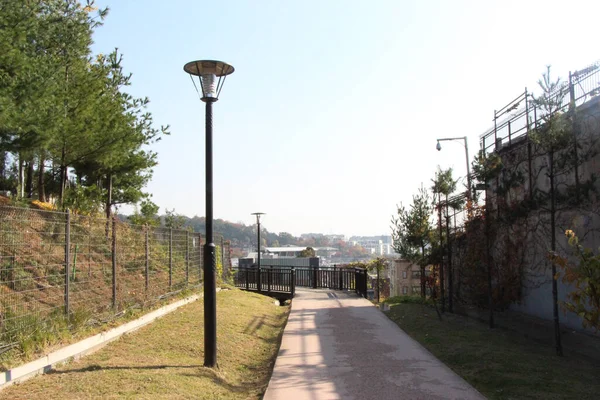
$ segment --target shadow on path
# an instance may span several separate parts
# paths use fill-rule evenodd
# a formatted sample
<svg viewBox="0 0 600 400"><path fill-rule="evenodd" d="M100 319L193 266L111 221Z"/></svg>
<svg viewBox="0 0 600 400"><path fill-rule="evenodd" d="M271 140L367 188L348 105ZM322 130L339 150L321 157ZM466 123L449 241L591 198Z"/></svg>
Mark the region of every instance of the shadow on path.
<svg viewBox="0 0 600 400"><path fill-rule="evenodd" d="M292 309L284 334L279 355L264 400L323 399L467 399L483 399L484 397L404 332L368 301L351 293L328 290L299 290L292 304Z"/></svg>

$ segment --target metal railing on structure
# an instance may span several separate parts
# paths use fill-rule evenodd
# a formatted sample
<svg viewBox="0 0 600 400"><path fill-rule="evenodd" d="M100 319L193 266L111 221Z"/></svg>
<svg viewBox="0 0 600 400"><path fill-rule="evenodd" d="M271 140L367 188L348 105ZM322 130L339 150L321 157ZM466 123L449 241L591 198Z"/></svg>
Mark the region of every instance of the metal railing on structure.
<svg viewBox="0 0 600 400"><path fill-rule="evenodd" d="M296 281L296 268L261 268L260 270L257 268L239 268L234 270L234 282L236 287L247 290L252 290L289 298L293 298L295 293Z"/></svg>
<svg viewBox="0 0 600 400"><path fill-rule="evenodd" d="M488 294L481 289L490 287L496 303L508 304L526 293L525 284L538 285L537 280L546 279L546 275L541 273L548 264L545 256L546 244L543 239L534 239L533 233L541 235L550 231L548 214L550 207L542 207L541 201L549 201L535 196L550 189L547 153L529 136L534 132L541 131L550 111L572 117L570 122L574 140L582 147L575 147L572 171L561 176L563 187L570 178L576 186L579 178L577 158L586 152L585 146L592 142L590 138L598 135L598 105L600 101L600 61L587 67L569 74L569 79L560 84L545 100L551 107L540 106L534 95L526 89L493 113L493 126L480 135L480 151L487 155L494 153L501 159L502 173L475 187L478 194L475 201L468 208L463 194L440 200L441 211L436 209L437 229L442 229L440 236L445 237L443 271L445 293L457 300L470 301L479 306L488 302ZM493 279L488 283L488 272L478 265L492 265L494 272ZM590 158L582 168L587 171L592 170L597 162ZM563 211L583 215L582 207L571 211L565 200ZM487 229L492 229L484 221L496 221L494 237ZM535 216L529 213L537 207ZM477 181L473 173L470 180ZM464 204L453 208L451 204ZM504 226L499 226L500 216ZM530 215L534 217L530 220L525 219ZM491 214L485 215L486 209Z"/></svg>
<svg viewBox="0 0 600 400"><path fill-rule="evenodd" d="M71 328L74 320L91 324L109 320L129 309L146 307L185 288L200 284L202 280L202 238L200 234L182 230L128 224L115 218L109 221L105 218L26 208L0 206L0 355L34 334L49 328L54 320L63 319ZM225 278L231 268L229 243L217 237L217 263Z"/></svg>
<svg viewBox="0 0 600 400"><path fill-rule="evenodd" d="M513 100L498 110L494 110L494 126L480 136L481 144L481 150L487 153L498 149L506 145L511 146L515 143L527 138L531 130L538 127L544 120L546 111L537 106L533 101L533 95L526 90ZM561 112L567 112L586 103L600 94L600 61L583 69L569 74L569 80L564 82L550 95L549 102L561 100L557 108Z"/></svg>
<svg viewBox="0 0 600 400"><path fill-rule="evenodd" d="M526 88L523 92L501 108L494 110L493 121L494 125L480 136L480 150L486 153L490 153L521 144L529 143L529 134L543 123L546 111L537 106L534 101L534 95ZM550 96L549 102L561 99L560 105L557 106L559 112L572 112L578 107L594 104L591 100L597 100L600 95L600 61L575 72L570 72L568 81L562 82ZM468 219L468 213L465 194L461 193L445 201L441 201L444 212L444 225L446 215L450 217L450 224L452 233L459 233L464 230L464 224ZM453 204L462 200L463 206L458 208L449 208L446 214L445 206L446 202ZM528 163L536 156L528 148ZM529 186L530 190L534 187L533 177L529 176ZM473 182L477 179L473 172L470 177ZM489 189L485 194L490 195Z"/></svg>
<svg viewBox="0 0 600 400"><path fill-rule="evenodd" d="M262 268L248 267L234 269L234 284L239 288L258 292L276 297L293 298L296 287L325 288L339 290L352 290L362 297L367 297L367 273L365 269L357 268L336 267L332 269L285 267L266 267Z"/></svg>

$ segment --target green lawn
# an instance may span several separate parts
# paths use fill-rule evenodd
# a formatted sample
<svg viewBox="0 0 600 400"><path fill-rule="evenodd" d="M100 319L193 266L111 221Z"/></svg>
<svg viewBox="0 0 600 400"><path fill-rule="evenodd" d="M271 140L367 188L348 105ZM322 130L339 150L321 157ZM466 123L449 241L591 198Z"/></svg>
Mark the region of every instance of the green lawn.
<svg viewBox="0 0 600 400"><path fill-rule="evenodd" d="M200 300L179 309L151 324L107 346L98 352L82 359L65 365L46 375L34 378L3 390L0 397L10 399L134 398L139 399L257 399L262 397L268 383L290 307L274 306L273 299L235 289L218 293L218 369L203 368L203 302Z"/></svg>
<svg viewBox="0 0 600 400"><path fill-rule="evenodd" d="M457 373L490 399L600 399L600 363L596 363L588 359L571 354L561 358L554 355L554 348L530 340L518 333L501 329L491 330L484 324L465 317L445 313L442 322L438 320L435 310L431 307L417 304L392 304L391 309L386 314L401 328Z"/></svg>

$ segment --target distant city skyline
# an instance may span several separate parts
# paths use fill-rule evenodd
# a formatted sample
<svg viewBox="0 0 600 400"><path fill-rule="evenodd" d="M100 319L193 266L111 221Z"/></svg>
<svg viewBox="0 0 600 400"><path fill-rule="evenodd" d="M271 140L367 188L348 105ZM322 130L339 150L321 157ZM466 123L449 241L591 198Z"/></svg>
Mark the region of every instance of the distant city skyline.
<svg viewBox="0 0 600 400"><path fill-rule="evenodd" d="M391 234L390 221L398 204L408 205L421 184L428 188L437 168L453 168L463 189L466 170L463 145L459 142L444 142L442 151L435 151L436 138L467 136L472 158L479 147L479 136L492 126L493 113L524 90L539 94L537 81L550 63L554 77L567 78L569 72L585 67L598 59L596 23L600 2L570 1L569 10L583 10L574 18L566 18L564 1L445 2L359 1L321 1L285 2L261 0L254 2L205 3L188 0L135 2L99 0L96 5L112 8L103 26L95 30L93 52L107 54L117 46L124 57L124 70L133 74L130 92L134 97L150 97L149 109L157 125L170 124L172 135L151 147L158 152L158 162L148 189L162 214L167 208L190 217L204 215L204 108L183 68L184 63L201 58L222 59L235 67L214 107L214 218L253 224L252 212L265 211L264 226L273 232L367 235Z"/></svg>

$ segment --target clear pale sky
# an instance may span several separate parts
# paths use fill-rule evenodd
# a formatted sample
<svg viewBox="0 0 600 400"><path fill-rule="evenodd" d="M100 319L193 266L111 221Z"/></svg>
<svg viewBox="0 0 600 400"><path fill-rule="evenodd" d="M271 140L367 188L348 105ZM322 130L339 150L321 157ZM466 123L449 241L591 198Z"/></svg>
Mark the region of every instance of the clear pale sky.
<svg viewBox="0 0 600 400"><path fill-rule="evenodd" d="M198 59L218 59L235 66L214 108L214 217L253 224L252 212L264 211L263 225L270 231L339 233L363 235L390 234L390 219L400 201L407 205L422 183L428 187L438 165L453 168L460 177L466 174L464 149L460 142L444 142L442 152L435 151L436 138L467 136L471 159L479 147L479 135L492 126L493 113L524 91L525 86L539 94L536 82L550 63L556 76L567 78L569 73L600 59L597 30L600 1L584 1L374 1L324 0L282 1L102 0L97 4L111 9L104 26L96 30L94 52L108 53L116 46L124 55L124 68L134 76L130 94L150 97L150 109L157 124L170 124L172 135L152 147L160 156L149 189L162 214L167 207L187 216L204 215L204 109L187 74L181 69L186 62Z"/></svg>

